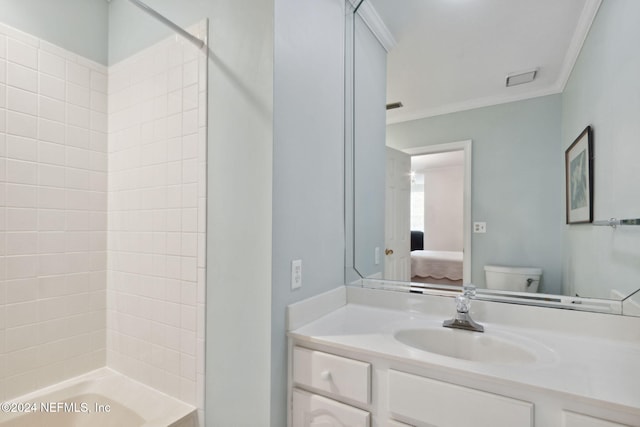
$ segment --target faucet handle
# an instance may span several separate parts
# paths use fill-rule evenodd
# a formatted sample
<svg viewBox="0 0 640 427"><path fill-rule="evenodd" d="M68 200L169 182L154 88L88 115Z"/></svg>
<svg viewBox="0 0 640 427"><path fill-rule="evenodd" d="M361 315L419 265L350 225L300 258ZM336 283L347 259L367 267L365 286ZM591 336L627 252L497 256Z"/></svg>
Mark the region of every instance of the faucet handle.
<svg viewBox="0 0 640 427"><path fill-rule="evenodd" d="M470 309L471 303L471 298L474 298L476 294L476 287L472 284L463 284L463 290L462 294L456 297L456 308L458 313L468 313Z"/></svg>
<svg viewBox="0 0 640 427"><path fill-rule="evenodd" d="M458 313L468 313L470 309L471 303L471 299L470 301L469 297L464 294L456 296L456 309Z"/></svg>
<svg viewBox="0 0 640 427"><path fill-rule="evenodd" d="M463 286L463 290L462 295L468 298L474 298L476 295L476 286L470 283L468 284L464 284Z"/></svg>

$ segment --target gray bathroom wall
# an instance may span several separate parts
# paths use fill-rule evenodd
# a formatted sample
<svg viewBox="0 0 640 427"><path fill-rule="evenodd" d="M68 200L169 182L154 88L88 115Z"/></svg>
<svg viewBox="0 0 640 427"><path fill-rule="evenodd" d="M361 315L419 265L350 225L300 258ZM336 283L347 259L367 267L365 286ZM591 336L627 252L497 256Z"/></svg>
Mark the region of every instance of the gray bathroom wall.
<svg viewBox="0 0 640 427"><path fill-rule="evenodd" d="M273 118L273 23L274 3L270 0L145 0L149 5L180 25L187 26L208 17L210 26L210 43L208 113L208 171L206 337L206 426L265 426L270 418L271 381L271 274ZM125 0L113 0L110 4L110 62L114 63L172 33Z"/></svg>
<svg viewBox="0 0 640 427"><path fill-rule="evenodd" d="M483 267L488 264L541 267L544 271L541 292L556 293L561 292L562 266L562 231L564 208L562 194L564 183L563 155L559 147L562 106L560 94L389 125L387 129L387 145L400 149L466 140L473 140L472 179L472 221L487 222L487 234L472 234L472 282L482 288L485 284Z"/></svg>
<svg viewBox="0 0 640 427"><path fill-rule="evenodd" d="M594 220L602 220L612 218L640 218L640 196L638 172L640 121L640 92L638 80L640 73L640 57L637 53L640 30L637 19L640 15L640 2L632 0L603 0L563 94L562 151L567 148L587 125L592 126L594 137ZM567 248L564 259L566 285L568 292L606 298L627 295L640 287L640 231L633 227L613 229L588 225L572 225L563 227Z"/></svg>
<svg viewBox="0 0 640 427"><path fill-rule="evenodd" d="M276 0L275 5L273 198L273 231L272 314L272 368L271 427L286 426L288 404L286 400L287 360L285 326L285 311L288 304L307 298L343 285L344 281L344 103L344 44L345 10L344 0ZM302 288L291 291L291 261L295 259L302 259Z"/></svg>
<svg viewBox="0 0 640 427"><path fill-rule="evenodd" d="M108 3L104 0L2 0L0 7L0 21L9 25L38 37L63 48L105 65L107 64Z"/></svg>

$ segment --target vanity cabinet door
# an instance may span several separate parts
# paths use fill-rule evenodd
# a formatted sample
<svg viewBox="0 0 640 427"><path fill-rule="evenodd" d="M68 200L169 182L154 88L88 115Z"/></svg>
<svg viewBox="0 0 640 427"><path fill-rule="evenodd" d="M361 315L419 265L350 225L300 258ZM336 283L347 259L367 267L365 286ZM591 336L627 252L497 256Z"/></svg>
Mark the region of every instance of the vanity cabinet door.
<svg viewBox="0 0 640 427"><path fill-rule="evenodd" d="M563 411L563 427L630 427L625 425L624 425L605 420L584 415L572 412L567 411Z"/></svg>
<svg viewBox="0 0 640 427"><path fill-rule="evenodd" d="M343 404L328 398L306 392L298 389L293 389L293 398L292 427L370 427L370 413L351 406Z"/></svg>
<svg viewBox="0 0 640 427"><path fill-rule="evenodd" d="M405 417L416 422L425 423L440 427L459 427L463 426L484 427L506 426L511 427L533 427L533 404L481 391L397 371L389 370L389 409L394 416Z"/></svg>

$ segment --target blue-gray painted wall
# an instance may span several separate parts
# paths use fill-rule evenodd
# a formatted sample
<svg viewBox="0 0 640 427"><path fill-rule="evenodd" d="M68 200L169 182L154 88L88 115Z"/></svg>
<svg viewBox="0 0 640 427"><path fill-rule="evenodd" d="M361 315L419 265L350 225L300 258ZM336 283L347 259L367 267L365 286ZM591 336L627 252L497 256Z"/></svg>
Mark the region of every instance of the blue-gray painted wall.
<svg viewBox="0 0 640 427"><path fill-rule="evenodd" d="M0 4L0 21L70 51L102 64L107 65L108 3L104 0L3 0Z"/></svg>
<svg viewBox="0 0 640 427"><path fill-rule="evenodd" d="M552 95L537 98L389 125L387 129L387 145L400 149L467 140L473 140L472 179L472 221L487 222L487 234L472 234L472 283L484 287L484 265L500 265L540 267L544 270L540 292L557 293L561 292L562 266L562 216L564 208L562 194L564 184L563 159L559 147L562 108L561 95Z"/></svg>

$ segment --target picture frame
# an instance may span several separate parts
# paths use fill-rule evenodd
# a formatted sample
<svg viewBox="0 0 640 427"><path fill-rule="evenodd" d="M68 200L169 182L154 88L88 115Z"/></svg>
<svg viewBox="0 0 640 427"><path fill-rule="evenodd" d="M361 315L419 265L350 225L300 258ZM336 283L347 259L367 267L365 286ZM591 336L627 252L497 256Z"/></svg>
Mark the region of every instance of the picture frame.
<svg viewBox="0 0 640 427"><path fill-rule="evenodd" d="M565 152L566 205L566 223L570 224L593 223L593 134L591 126L587 126L571 145Z"/></svg>

